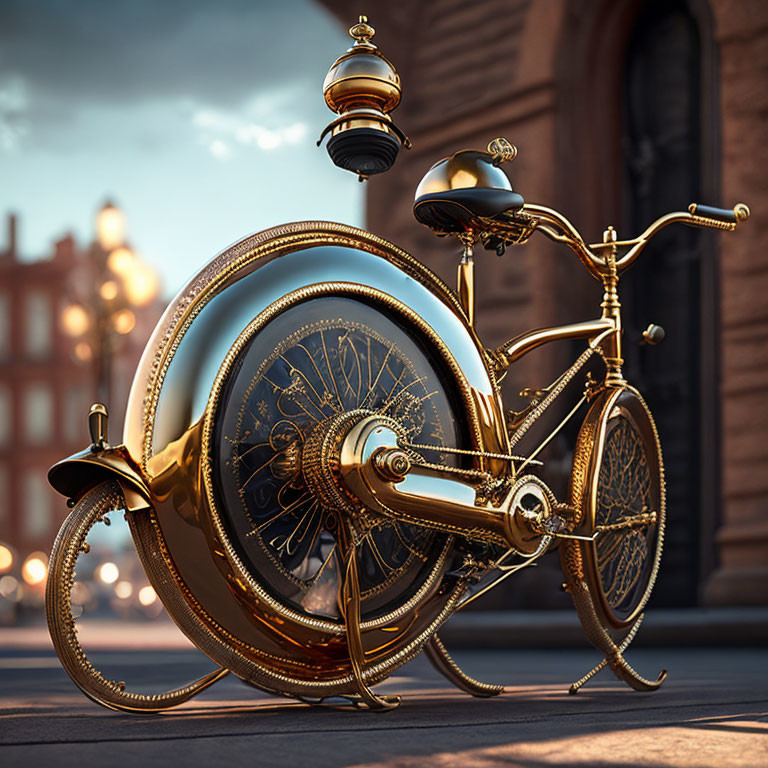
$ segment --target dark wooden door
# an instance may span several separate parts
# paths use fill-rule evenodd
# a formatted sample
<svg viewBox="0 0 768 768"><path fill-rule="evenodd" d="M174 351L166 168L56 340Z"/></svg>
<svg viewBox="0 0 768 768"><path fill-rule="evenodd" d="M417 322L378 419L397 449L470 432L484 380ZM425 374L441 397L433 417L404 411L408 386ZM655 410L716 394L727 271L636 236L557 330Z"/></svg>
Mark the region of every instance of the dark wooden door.
<svg viewBox="0 0 768 768"><path fill-rule="evenodd" d="M713 396L717 373L715 332L717 303L714 289L714 235L678 225L661 233L623 280L621 293L626 312L626 375L644 393L659 425L667 473L667 541L654 604L673 606L696 604L700 583L707 573L718 491L716 454L716 403ZM625 161L624 235L639 233L656 217L671 210L684 210L690 202L701 201L703 170L701 43L698 24L685 2L646 2L632 34L626 62L623 113L623 145ZM637 340L649 321L664 326L668 338L657 348L640 347Z"/></svg>

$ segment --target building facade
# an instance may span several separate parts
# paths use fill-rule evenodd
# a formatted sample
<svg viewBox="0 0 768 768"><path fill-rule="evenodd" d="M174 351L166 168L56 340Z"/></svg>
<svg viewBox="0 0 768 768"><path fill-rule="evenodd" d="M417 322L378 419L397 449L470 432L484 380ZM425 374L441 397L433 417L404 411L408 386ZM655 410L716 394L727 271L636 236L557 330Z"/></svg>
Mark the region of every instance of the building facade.
<svg viewBox="0 0 768 768"><path fill-rule="evenodd" d="M64 500L47 483L47 471L55 462L89 445L87 413L96 396L95 359L91 354L76 356L77 342L63 330L62 313L92 276L86 253L70 235L55 243L51 258L32 262L19 259L15 215L7 218L7 246L0 253L0 542L14 548L21 561L32 551L48 552L67 510ZM112 363L111 437L119 439L122 416L131 380L144 344L163 308L155 303L136 312L136 326L131 334L120 339Z"/></svg>
<svg viewBox="0 0 768 768"><path fill-rule="evenodd" d="M438 240L415 222L411 212L414 191L425 170L442 157L462 148L483 148L494 136L507 136L520 150L508 172L515 188L528 200L560 209L592 243L609 223L623 236L634 236L660 214L698 202L731 207L740 200L751 205L752 219L736 233L724 235L685 228L667 231L622 281L621 293L626 315L626 372L645 394L658 420L665 450L669 498L668 539L657 604L670 605L768 603L768 455L762 435L768 423L768 319L763 298L768 282L768 148L765 113L768 102L768 5L755 0L515 0L398 0L367 8L377 32L375 41L401 73L404 95L394 118L414 142L389 172L367 182L367 227L410 251L453 285L457 258L457 244ZM601 292L568 251L534 238L522 249L509 249L501 260L489 252L477 256L478 330L490 347L527 329L591 318L596 312ZM504 390L511 403L518 388L549 383L576 352L565 344L524 360L508 375ZM649 321L665 326L668 339L656 349L635 344ZM345 0L324 1L346 26L356 20L361 5Z"/></svg>

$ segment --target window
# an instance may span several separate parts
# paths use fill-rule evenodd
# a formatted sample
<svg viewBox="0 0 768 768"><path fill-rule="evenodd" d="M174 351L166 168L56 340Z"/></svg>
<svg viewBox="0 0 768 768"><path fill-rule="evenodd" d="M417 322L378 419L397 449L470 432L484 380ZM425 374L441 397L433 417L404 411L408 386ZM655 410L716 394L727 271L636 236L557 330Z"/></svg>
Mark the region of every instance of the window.
<svg viewBox="0 0 768 768"><path fill-rule="evenodd" d="M10 445L12 438L12 410L11 393L9 387L0 383L0 448Z"/></svg>
<svg viewBox="0 0 768 768"><path fill-rule="evenodd" d="M10 493L8 468L6 464L0 462L0 535L7 534L7 525L9 521Z"/></svg>
<svg viewBox="0 0 768 768"><path fill-rule="evenodd" d="M90 403L89 392L85 385L80 384L69 387L66 391L63 404L62 419L63 438L68 443L85 445L90 441L87 424L87 417Z"/></svg>
<svg viewBox="0 0 768 768"><path fill-rule="evenodd" d="M41 444L51 440L54 436L53 411L53 400L50 388L46 383L34 383L28 387L24 395L23 428L26 440L32 444Z"/></svg>
<svg viewBox="0 0 768 768"><path fill-rule="evenodd" d="M51 521L51 492L48 486L45 472L38 470L29 470L24 473L22 485L23 527L25 536L32 538L42 537L49 533Z"/></svg>
<svg viewBox="0 0 768 768"><path fill-rule="evenodd" d="M29 357L43 357L51 352L52 342L52 312L49 298L44 291L35 290L27 293L25 297L24 312L24 327L25 349Z"/></svg>
<svg viewBox="0 0 768 768"><path fill-rule="evenodd" d="M3 291L0 294L0 360L4 359L10 356L11 348L11 315L10 298L7 292Z"/></svg>

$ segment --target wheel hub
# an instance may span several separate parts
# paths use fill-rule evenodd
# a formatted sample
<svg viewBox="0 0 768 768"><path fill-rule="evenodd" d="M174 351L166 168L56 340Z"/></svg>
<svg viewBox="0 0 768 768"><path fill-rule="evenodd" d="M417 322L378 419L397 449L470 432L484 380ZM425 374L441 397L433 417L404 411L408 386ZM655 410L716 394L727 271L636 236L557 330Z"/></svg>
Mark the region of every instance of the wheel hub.
<svg viewBox="0 0 768 768"><path fill-rule="evenodd" d="M362 504L347 491L339 475L339 457L342 444L351 429L363 419L372 415L371 411L364 409L357 409L336 415L322 422L315 427L304 443L300 459L301 471L308 490L316 496L324 507L355 514L361 510Z"/></svg>

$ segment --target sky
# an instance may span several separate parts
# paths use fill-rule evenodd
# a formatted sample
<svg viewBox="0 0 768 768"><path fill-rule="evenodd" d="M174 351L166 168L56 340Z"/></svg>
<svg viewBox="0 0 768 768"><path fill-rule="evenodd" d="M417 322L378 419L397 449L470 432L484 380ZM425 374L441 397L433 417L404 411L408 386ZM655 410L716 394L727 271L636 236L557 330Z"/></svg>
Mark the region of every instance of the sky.
<svg viewBox="0 0 768 768"><path fill-rule="evenodd" d="M127 236L132 247L161 273L166 297L174 294L195 271L222 249L247 234L288 221L322 219L363 224L363 187L354 175L337 169L315 141L332 116L322 99L322 83L329 66L352 42L343 28L325 9L310 0L2 0L0 4L0 215L19 213L20 250L24 259L50 256L53 241L71 231L82 245L93 239L94 215L108 198L125 211ZM4 247L4 224L0 230L0 249Z"/></svg>

